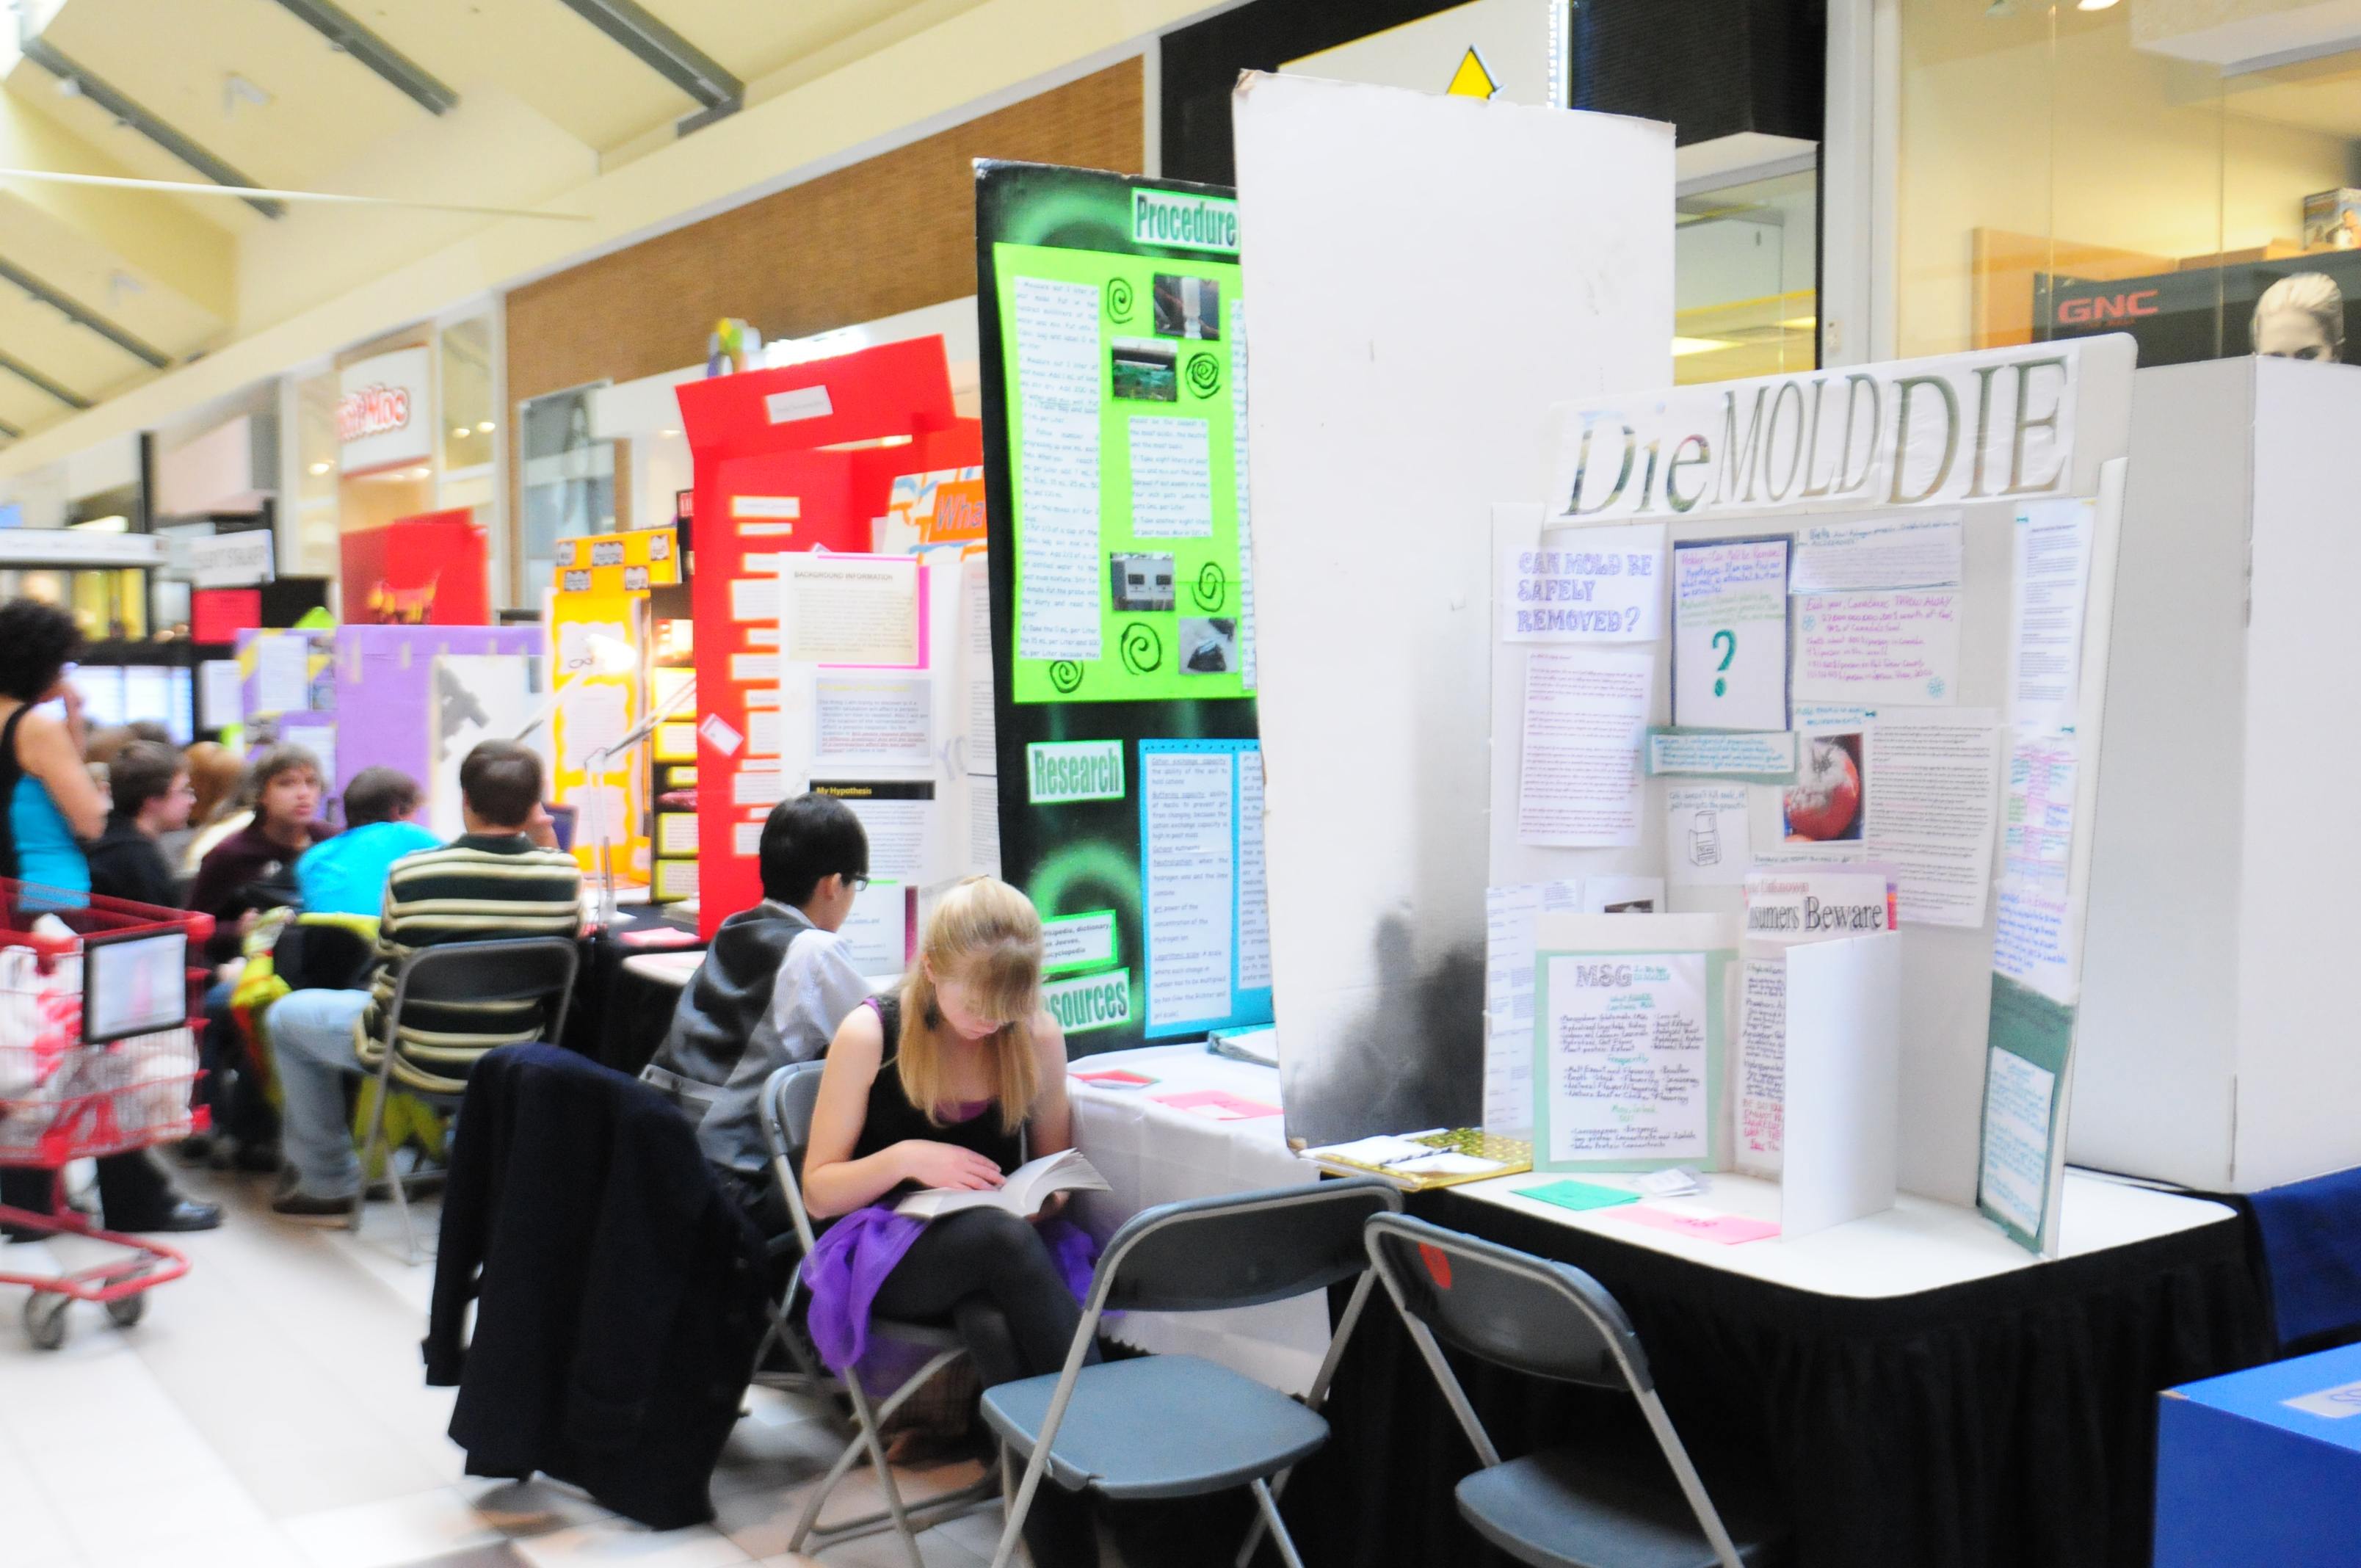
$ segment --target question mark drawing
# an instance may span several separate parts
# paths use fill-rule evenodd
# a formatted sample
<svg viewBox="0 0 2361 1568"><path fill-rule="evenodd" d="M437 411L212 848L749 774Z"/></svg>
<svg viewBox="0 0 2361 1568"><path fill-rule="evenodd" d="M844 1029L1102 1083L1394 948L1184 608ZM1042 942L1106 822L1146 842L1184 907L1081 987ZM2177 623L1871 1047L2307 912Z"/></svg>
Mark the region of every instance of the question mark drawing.
<svg viewBox="0 0 2361 1568"><path fill-rule="evenodd" d="M1727 671L1734 658L1736 644L1735 632L1726 629L1716 631L1710 641L1711 646L1723 649L1723 654L1717 671ZM1713 687L1714 695L1718 697L1726 695L1727 680L1718 675Z"/></svg>

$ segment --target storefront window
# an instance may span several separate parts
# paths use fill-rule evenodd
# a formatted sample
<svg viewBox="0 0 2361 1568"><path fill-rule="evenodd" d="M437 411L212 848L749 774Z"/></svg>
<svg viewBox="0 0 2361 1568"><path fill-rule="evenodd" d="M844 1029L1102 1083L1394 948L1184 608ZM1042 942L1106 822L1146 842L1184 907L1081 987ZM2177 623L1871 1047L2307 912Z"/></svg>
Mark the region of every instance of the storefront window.
<svg viewBox="0 0 2361 1568"><path fill-rule="evenodd" d="M2275 66L2235 58L2241 44L2225 16L2253 7L2114 5L2094 11L2008 0L1988 6L1945 0L1903 0L1896 348L1905 357L2125 330L2138 339L2141 364L2169 364L2257 351L2340 358L2345 319L2361 290L2361 192L2353 192L2361 127L2361 49Z"/></svg>
<svg viewBox="0 0 2361 1568"><path fill-rule="evenodd" d="M292 576L334 576L339 566L339 454L335 410L340 393L338 376L332 370L298 381L294 397L295 442L298 460L297 496L293 515L292 545L293 565L281 568Z"/></svg>
<svg viewBox="0 0 2361 1568"><path fill-rule="evenodd" d="M555 543L561 540L613 532L616 527L615 444L592 437L590 395L601 382L530 399L520 405L522 442L522 582L534 599L554 568Z"/></svg>
<svg viewBox="0 0 2361 1568"><path fill-rule="evenodd" d="M1675 381L1685 384L1773 374L1812 367L1816 363L1817 292L1816 288L1817 207L1815 173L1808 170L1683 194L1676 203L1675 366Z"/></svg>
<svg viewBox="0 0 2361 1568"><path fill-rule="evenodd" d="M489 318L477 317L443 327L439 334L443 465L445 474L493 463L496 426L491 356L491 327Z"/></svg>

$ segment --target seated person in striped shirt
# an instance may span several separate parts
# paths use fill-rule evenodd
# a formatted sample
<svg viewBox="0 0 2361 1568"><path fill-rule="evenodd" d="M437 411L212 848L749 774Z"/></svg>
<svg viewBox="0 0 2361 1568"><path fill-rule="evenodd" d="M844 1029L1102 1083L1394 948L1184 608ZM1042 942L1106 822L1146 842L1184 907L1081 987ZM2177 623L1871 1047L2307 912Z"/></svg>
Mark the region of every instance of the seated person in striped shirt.
<svg viewBox="0 0 2361 1568"><path fill-rule="evenodd" d="M489 740L472 750L459 770L466 832L448 845L404 856L389 871L377 956L368 991L295 991L274 1004L264 1020L283 1090L284 1152L296 1175L272 1206L278 1213L305 1218L345 1217L362 1196L362 1175L345 1111L343 1079L378 1066L382 1010L390 1003L399 965L415 948L444 943L578 934L579 873L572 857L559 850L542 801L543 770L539 756L516 742ZM410 1009L391 1074L398 1084L428 1091L458 1093L476 1058L497 1046L541 1038L543 1024L538 1006L474 1003Z"/></svg>

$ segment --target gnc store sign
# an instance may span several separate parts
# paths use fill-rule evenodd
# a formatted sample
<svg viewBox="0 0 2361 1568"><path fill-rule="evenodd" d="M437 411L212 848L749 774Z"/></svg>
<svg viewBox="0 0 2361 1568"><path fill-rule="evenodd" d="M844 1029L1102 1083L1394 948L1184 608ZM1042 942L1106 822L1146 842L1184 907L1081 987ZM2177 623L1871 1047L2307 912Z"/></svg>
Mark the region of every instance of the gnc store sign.
<svg viewBox="0 0 2361 1568"><path fill-rule="evenodd" d="M341 472L347 477L427 460L434 450L429 349L422 345L390 352L349 366L340 372L340 395L336 409Z"/></svg>

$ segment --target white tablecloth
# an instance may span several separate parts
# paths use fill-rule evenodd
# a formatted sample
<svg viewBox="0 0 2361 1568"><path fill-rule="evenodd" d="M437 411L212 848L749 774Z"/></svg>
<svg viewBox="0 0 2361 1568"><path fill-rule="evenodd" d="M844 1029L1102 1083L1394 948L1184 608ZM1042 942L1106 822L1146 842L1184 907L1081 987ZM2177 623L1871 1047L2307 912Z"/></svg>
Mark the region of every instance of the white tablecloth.
<svg viewBox="0 0 2361 1568"><path fill-rule="evenodd" d="M1103 1240L1138 1211L1166 1201L1315 1182L1320 1169L1287 1149L1281 1116L1221 1122L1161 1103L1154 1097L1213 1089L1270 1105L1280 1103L1277 1070L1213 1056L1201 1043L1095 1055L1075 1061L1076 1072L1126 1070L1160 1080L1146 1089L1115 1090L1070 1080L1077 1145L1112 1186L1111 1193L1078 1195L1077 1218ZM1182 1314L1129 1313L1108 1329L1109 1336L1143 1350L1197 1354L1292 1394L1307 1392L1329 1340L1325 1295L1315 1293L1294 1300L1239 1310Z"/></svg>

